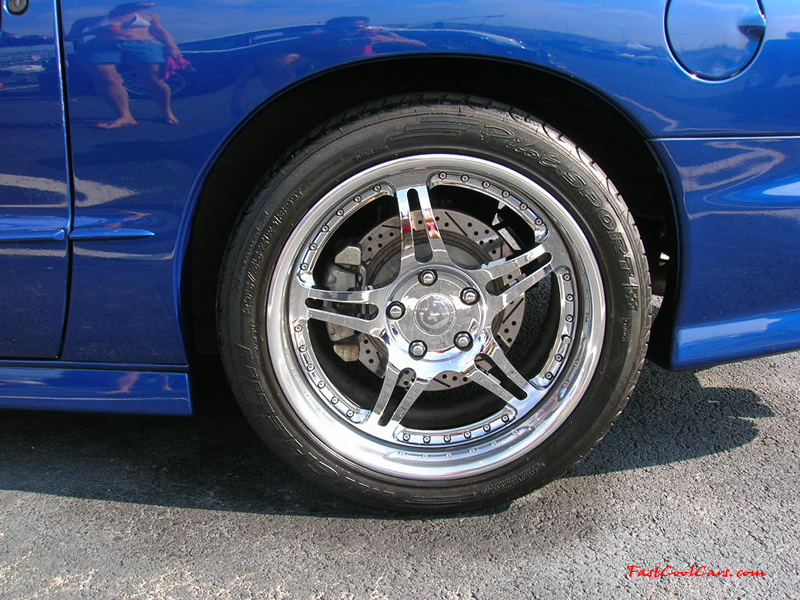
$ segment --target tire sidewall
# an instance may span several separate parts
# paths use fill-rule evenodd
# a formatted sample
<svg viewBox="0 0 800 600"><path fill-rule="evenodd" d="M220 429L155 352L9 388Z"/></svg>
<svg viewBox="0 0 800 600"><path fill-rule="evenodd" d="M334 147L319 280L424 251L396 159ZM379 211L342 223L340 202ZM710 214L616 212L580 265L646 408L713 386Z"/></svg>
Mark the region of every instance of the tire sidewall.
<svg viewBox="0 0 800 600"><path fill-rule="evenodd" d="M562 474L601 439L625 404L642 364L649 322L649 286L646 263L637 232L615 188L595 164L562 135L524 114L477 101L462 102L421 106L387 103L380 111L346 122L314 139L292 156L255 196L234 235L224 266L219 306L223 359L236 394L249 420L264 440L275 450L316 481L337 492L380 507L404 508L433 503L435 495L440 506L478 507L519 496ZM465 154L501 164L530 178L558 198L582 229L592 248L603 280L607 312L603 349L591 384L565 422L536 448L504 467L477 477L436 483L405 480L366 470L325 445L298 419L276 379L265 334L267 300L274 267L293 229L314 204L333 187L366 168L404 156L436 153Z"/></svg>

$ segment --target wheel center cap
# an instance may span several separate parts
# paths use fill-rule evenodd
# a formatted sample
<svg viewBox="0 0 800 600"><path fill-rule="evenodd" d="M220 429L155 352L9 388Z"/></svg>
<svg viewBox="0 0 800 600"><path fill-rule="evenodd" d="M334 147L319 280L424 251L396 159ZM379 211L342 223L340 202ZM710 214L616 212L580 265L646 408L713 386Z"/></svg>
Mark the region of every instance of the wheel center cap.
<svg viewBox="0 0 800 600"><path fill-rule="evenodd" d="M452 327L456 320L456 309L452 301L446 296L439 294L429 294L420 299L416 305L414 311L414 318L417 325L424 332L435 335L442 333Z"/></svg>

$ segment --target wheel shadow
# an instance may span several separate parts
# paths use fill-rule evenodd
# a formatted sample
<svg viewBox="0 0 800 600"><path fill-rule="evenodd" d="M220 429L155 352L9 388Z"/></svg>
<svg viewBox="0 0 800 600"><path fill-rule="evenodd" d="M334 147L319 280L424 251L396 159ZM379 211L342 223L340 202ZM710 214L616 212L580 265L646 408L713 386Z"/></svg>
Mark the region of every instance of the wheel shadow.
<svg viewBox="0 0 800 600"><path fill-rule="evenodd" d="M349 518L398 518L345 502L305 482L266 450L248 426L229 393L221 367L217 360L206 360L195 377L197 413L194 418L112 416L0 410L0 489L109 501L210 510ZM758 437L757 419L774 415L752 391L724 388L704 389L692 373L670 373L648 364L631 401L609 437L569 476L589 476L689 460L743 446ZM508 504L482 514L505 511Z"/></svg>
<svg viewBox="0 0 800 600"><path fill-rule="evenodd" d="M618 421L600 445L583 461L570 472L568 476L585 476L645 468L685 461L725 452L745 445L756 439L759 433L757 419L772 417L776 414L753 391L736 388L703 388L694 371L669 372L647 362L636 388Z"/></svg>

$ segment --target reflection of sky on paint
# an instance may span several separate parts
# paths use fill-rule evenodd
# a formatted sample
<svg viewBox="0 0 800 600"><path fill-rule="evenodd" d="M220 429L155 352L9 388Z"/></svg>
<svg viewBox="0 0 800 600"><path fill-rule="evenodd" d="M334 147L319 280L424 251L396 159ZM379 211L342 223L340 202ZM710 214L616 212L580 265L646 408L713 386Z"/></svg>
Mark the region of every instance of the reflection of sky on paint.
<svg viewBox="0 0 800 600"><path fill-rule="evenodd" d="M179 42L184 42L256 30L320 23L337 16L364 15L370 17L372 25L418 27L441 21L479 28L483 26L538 29L590 37L609 42L635 41L644 45L660 46L663 40L662 13L663 2L639 0L592 1L564 0L531 0L516 2L505 0L469 0L392 2L316 0L171 0L157 3L153 11L161 16L165 25ZM50 3L31 2L29 11L21 17L4 16L2 27L5 32L21 35L53 35ZM65 25L67 31L77 19L107 14L118 2L106 3L93 0L62 0ZM785 38L787 33L800 31L800 17L796 10L788 11L785 0L773 0L766 5L772 8L774 18L770 22L770 37Z"/></svg>
<svg viewBox="0 0 800 600"><path fill-rule="evenodd" d="M744 47L748 40L742 34L735 25L756 6L755 0L683 0L669 11L669 33L672 44L679 51L689 50L694 51L702 49L726 46L735 48ZM712 23L720 24L718 27L709 27Z"/></svg>
<svg viewBox="0 0 800 600"><path fill-rule="evenodd" d="M610 7L608 1L582 2L574 0L531 0L516 2L505 0L470 0L393 2L316 0L172 0L160 3L151 11L160 15L165 25L178 42L183 42L256 30L322 23L331 18L348 15L365 15L377 26L418 27L441 21L456 23L460 26L522 27L557 31L615 42L624 41L634 38L640 43L659 45L662 37L660 7L651 15L652 3L642 10L642 0L617 0ZM115 5L93 1L63 0L65 23L67 30L77 19L105 14Z"/></svg>
<svg viewBox="0 0 800 600"><path fill-rule="evenodd" d="M441 21L476 27L523 27L586 36L609 42L635 41L647 45L660 46L662 41L662 3L640 0L626 0L583 2L575 0L531 0L516 2L505 0L455 0L394 2L318 0L170 0L158 3L153 10L161 16L166 26L179 42L183 42L256 30L322 23L334 17L346 15L367 15L373 25L417 27ZM2 31L19 35L52 35L53 29L50 3L31 2L28 12L21 17L3 16ZM773 0L766 5L772 10L769 26L771 38L785 38L789 32L800 31L800 14L795 10L789 10L785 0ZM78 19L102 15L118 4L91 0L62 0L66 30Z"/></svg>
<svg viewBox="0 0 800 600"><path fill-rule="evenodd" d="M770 32L772 36L780 39L789 37L789 34L793 34L796 36L800 30L800 14L796 14L792 15L788 15L779 22L776 27L772 26L774 21L768 21L768 25L772 28Z"/></svg>

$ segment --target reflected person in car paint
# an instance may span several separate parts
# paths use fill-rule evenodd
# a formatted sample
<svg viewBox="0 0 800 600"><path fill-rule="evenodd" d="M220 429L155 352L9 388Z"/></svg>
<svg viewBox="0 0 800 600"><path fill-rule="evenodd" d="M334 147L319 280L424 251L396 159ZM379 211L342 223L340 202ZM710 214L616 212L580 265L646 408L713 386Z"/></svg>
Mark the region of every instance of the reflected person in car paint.
<svg viewBox="0 0 800 600"><path fill-rule="evenodd" d="M385 29L369 26L369 18L362 16L347 16L330 19L320 29L309 34L298 44L298 51L286 54L273 54L245 69L238 77L234 88L231 111L236 115L244 114L247 109L246 88L253 79L259 79L266 88L277 88L308 73L345 59L351 59L378 54L393 45L425 47L425 42L401 36Z"/></svg>
<svg viewBox="0 0 800 600"><path fill-rule="evenodd" d="M83 64L91 76L98 93L106 98L116 113L116 119L94 125L101 129L114 129L136 125L136 121L130 110L128 93L123 85L123 78L118 69L120 64L127 64L132 68L160 110L160 118L165 124L176 125L180 122L172 110L170 88L165 79L165 65L169 59L181 61L181 52L171 35L163 26L159 16L150 12L144 12L156 5L152 2L135 2L120 5L112 9L107 15L82 19L75 22L66 38L75 44L78 61ZM82 41L86 36L93 36L87 41Z"/></svg>

